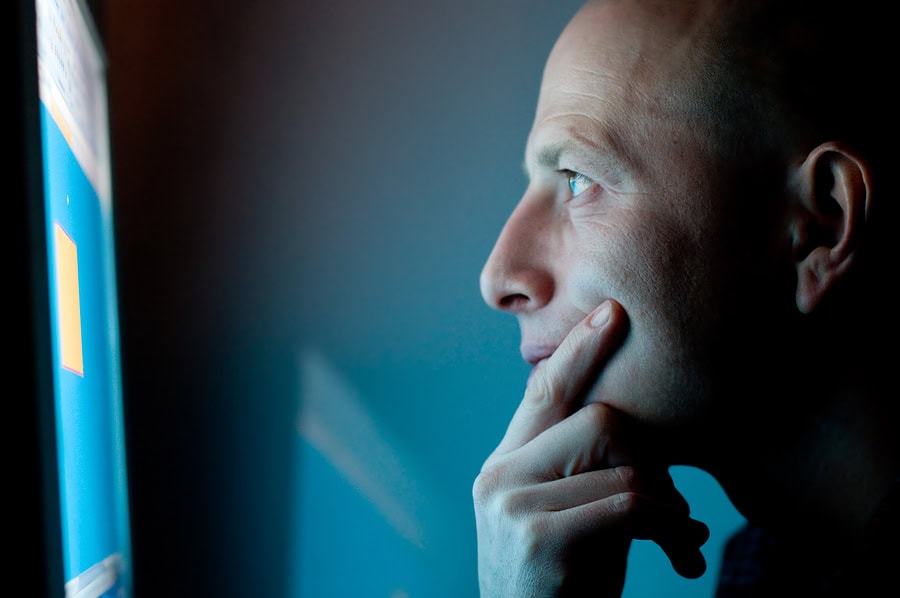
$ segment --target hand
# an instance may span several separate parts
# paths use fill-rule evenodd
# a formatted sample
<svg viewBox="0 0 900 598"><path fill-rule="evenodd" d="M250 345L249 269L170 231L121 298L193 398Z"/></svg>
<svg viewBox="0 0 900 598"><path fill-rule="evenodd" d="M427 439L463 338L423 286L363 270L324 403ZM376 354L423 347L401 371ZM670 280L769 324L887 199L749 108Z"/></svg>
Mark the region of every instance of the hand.
<svg viewBox="0 0 900 598"><path fill-rule="evenodd" d="M710 536L706 525L690 518L687 502L675 488L666 466L638 463L634 451L628 447L628 417L595 400L583 406L585 395L624 335L627 320L622 306L610 300L575 327L556 351L531 376L523 398L500 444L485 462L473 485L478 547L478 573L482 598L513 598L577 596L620 597L624 582L628 551L632 539L652 539L665 551L677 573L689 578L700 577L707 567L699 548Z"/></svg>

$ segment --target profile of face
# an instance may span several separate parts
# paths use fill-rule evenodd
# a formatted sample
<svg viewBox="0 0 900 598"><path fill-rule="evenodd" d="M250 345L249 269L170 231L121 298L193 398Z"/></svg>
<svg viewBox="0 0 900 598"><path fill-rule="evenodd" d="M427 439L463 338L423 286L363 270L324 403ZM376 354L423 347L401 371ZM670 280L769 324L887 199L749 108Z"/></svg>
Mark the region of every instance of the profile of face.
<svg viewBox="0 0 900 598"><path fill-rule="evenodd" d="M719 3L709 1L707 11L686 10L677 3L626 1L586 3L564 30L547 60L534 121L524 150L528 186L500 234L481 274L481 291L488 305L515 315L520 325L522 358L538 368L573 327L606 298L616 299L628 314L630 329L624 344L602 372L586 400L604 402L659 430L691 426L723 393L722 355L742 352L740 334L747 333L760 276L791 251L789 240L772 225L764 235L741 227L746 201L740 168L716 140L715 119L696 107L704 102L693 95L704 88L695 78L708 54L707 32Z"/></svg>

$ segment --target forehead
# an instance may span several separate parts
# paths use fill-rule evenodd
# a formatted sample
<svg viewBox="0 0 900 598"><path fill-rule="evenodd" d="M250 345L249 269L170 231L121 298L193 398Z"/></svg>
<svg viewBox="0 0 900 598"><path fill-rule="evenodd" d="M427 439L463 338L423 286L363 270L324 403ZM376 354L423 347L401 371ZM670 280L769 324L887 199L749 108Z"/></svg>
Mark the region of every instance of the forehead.
<svg viewBox="0 0 900 598"><path fill-rule="evenodd" d="M540 152L545 137L557 138L572 133L618 153L624 162L638 162L638 152L652 136L689 134L691 128L683 125L696 117L690 112L695 100L686 93L692 86L718 12L712 2L615 0L608 2L593 1L586 3L570 22L557 41L546 64L530 143Z"/></svg>

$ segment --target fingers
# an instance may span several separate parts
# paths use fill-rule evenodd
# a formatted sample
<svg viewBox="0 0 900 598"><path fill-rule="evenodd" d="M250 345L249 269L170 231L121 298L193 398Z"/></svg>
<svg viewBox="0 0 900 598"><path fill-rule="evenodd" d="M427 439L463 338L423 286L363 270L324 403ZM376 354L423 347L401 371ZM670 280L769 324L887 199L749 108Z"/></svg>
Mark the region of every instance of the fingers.
<svg viewBox="0 0 900 598"><path fill-rule="evenodd" d="M545 430L562 420L578 407L585 391L595 380L604 363L618 346L626 329L626 316L623 308L615 301L607 300L573 328L550 358L535 370L529 381L523 398L508 427L505 435L494 454L502 454L523 446Z"/></svg>
<svg viewBox="0 0 900 598"><path fill-rule="evenodd" d="M552 525L573 534L573 539L583 542L592 538L605 541L612 535L622 535L629 538L650 540L660 546L678 574L688 578L697 578L706 571L706 562L700 548L709 538L709 528L703 523L691 518L687 504L677 491L663 495L644 488L642 483L636 483L627 472L622 483L623 489L616 493L593 495L604 497L549 514L552 520ZM580 493L573 489L572 480L583 481L587 487L581 492L585 495L590 495L592 486L597 486L596 474L611 474L618 470L628 471L628 466L596 472L591 472L556 482L554 484L567 483L566 493ZM561 489L556 487L553 491L558 497ZM622 471L614 475L623 476Z"/></svg>
<svg viewBox="0 0 900 598"><path fill-rule="evenodd" d="M705 572L706 563L700 548L710 538L707 525L691 518L689 508L665 469L637 469L630 466L621 467L592 471L550 482L542 482L505 489L502 500L490 500L489 519L515 522L517 545L538 547L555 552L565 546L588 554L600 554L611 545L618 546L618 539L644 539L652 541L661 547L677 573L688 578L697 578ZM489 471L494 477L491 487L504 486L509 480L497 479L500 467ZM487 486L482 478L482 485L476 490L482 500ZM592 570L607 563L596 562Z"/></svg>
<svg viewBox="0 0 900 598"><path fill-rule="evenodd" d="M552 481L593 470L606 468L610 465L608 457L608 450L620 433L619 416L613 409L601 403L591 403L539 434L527 444L515 451L515 460L527 469L522 472L525 480Z"/></svg>
<svg viewBox="0 0 900 598"><path fill-rule="evenodd" d="M679 575L691 579L698 578L704 574L707 568L705 557L699 548L710 538L710 530L704 523L692 519L685 522L683 529L676 529L666 537L651 538L663 549L674 569Z"/></svg>
<svg viewBox="0 0 900 598"><path fill-rule="evenodd" d="M672 507L671 503L665 502L661 503L647 495L621 494L618 498L625 525L634 538L650 540L657 544L665 552L677 574L690 578L697 578L706 571L706 562L700 548L710 537L709 528L703 523L689 517L689 514Z"/></svg>
<svg viewBox="0 0 900 598"><path fill-rule="evenodd" d="M687 516L690 512L687 502L677 490L667 470L659 468L640 468L632 466L618 466L620 467L590 471L544 484L537 483L531 486L534 491L528 496L523 496L520 502L523 510L562 511L593 502L600 498L626 493L656 497L655 501L660 504L665 504L673 513Z"/></svg>

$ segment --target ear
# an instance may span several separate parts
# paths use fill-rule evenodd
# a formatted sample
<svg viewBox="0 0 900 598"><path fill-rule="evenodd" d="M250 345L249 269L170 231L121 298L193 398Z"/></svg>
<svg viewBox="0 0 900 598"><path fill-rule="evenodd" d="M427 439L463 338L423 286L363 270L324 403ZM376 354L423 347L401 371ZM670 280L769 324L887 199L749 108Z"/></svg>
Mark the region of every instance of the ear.
<svg viewBox="0 0 900 598"><path fill-rule="evenodd" d="M796 303L802 313L811 313L833 287L850 269L854 260L870 209L871 195L870 166L863 158L851 150L835 143L828 143L817 146L794 172L795 191L799 202L791 223L794 261L797 273Z"/></svg>

